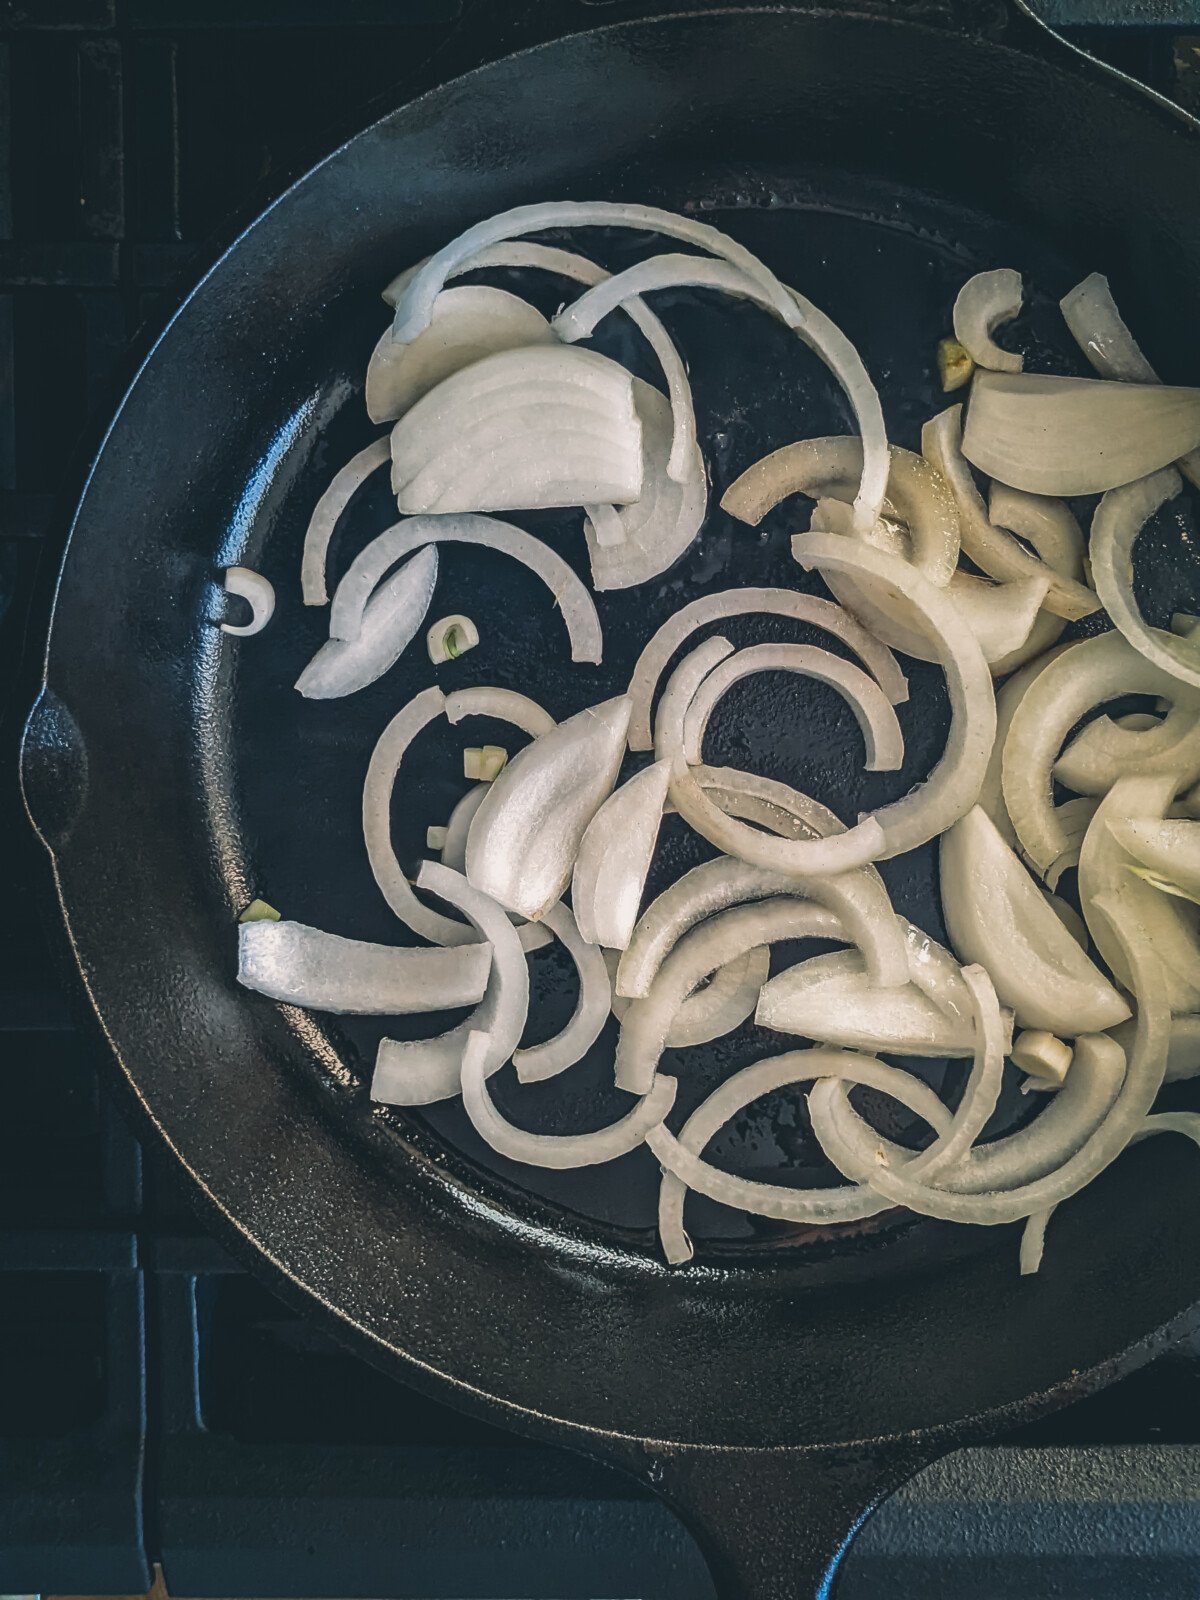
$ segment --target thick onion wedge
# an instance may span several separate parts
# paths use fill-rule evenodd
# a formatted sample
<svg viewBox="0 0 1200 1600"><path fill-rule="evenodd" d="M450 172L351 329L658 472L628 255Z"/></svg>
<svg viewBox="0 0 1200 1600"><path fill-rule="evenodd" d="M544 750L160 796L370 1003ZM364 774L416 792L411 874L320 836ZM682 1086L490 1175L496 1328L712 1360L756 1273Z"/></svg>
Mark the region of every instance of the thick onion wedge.
<svg viewBox="0 0 1200 1600"><path fill-rule="evenodd" d="M390 440L385 436L375 440L350 459L334 476L315 507L305 534L302 557L302 585L303 599L306 606L328 604L326 567L329 546L338 521L354 495L370 475L390 461Z"/></svg>
<svg viewBox="0 0 1200 1600"><path fill-rule="evenodd" d="M571 910L561 902L547 909L542 922L562 944L576 966L579 986L578 1000L572 1017L558 1034L538 1045L514 1051L513 1062L521 1082L543 1081L565 1070L580 1060L599 1036L607 1020L611 1006L612 988L603 951L583 938Z"/></svg>
<svg viewBox="0 0 1200 1600"><path fill-rule="evenodd" d="M572 660L599 663L602 655L602 636L595 605L584 584L562 558L539 540L511 524L487 516L468 514L457 516L417 517L395 524L368 544L351 566L335 592L330 615L331 637L350 640L358 637L369 598L389 569L411 552L431 544L450 541L486 547L516 559L543 580L561 613L570 639Z"/></svg>
<svg viewBox="0 0 1200 1600"><path fill-rule="evenodd" d="M437 579L438 559L436 546L428 545L418 551L372 594L363 613L360 630L354 640L328 639L320 648L296 681L295 687L300 694L311 699L340 698L366 687L390 670L421 627L429 609Z"/></svg>
<svg viewBox="0 0 1200 1600"><path fill-rule="evenodd" d="M991 337L996 328L1013 319L1019 314L1023 300L1023 287L1020 273L1010 267L977 273L965 283L956 298L953 310L953 327L956 340L965 349L977 366L1001 372L1021 372L1023 365L1022 355L1002 349Z"/></svg>
<svg viewBox="0 0 1200 1600"><path fill-rule="evenodd" d="M1179 474L1170 468L1107 492L1093 516L1090 544L1093 578L1097 593L1116 628L1141 655L1172 677L1193 688L1200 688L1200 642L1151 627L1143 618L1132 589L1133 547L1146 522L1168 501L1180 492L1182 484Z"/></svg>
<svg viewBox="0 0 1200 1600"><path fill-rule="evenodd" d="M557 901L569 883L584 831L615 784L625 745L630 706L627 695L577 713L518 753L493 783L472 824L467 843L467 875L472 884L516 912L535 922Z"/></svg>
<svg viewBox="0 0 1200 1600"><path fill-rule="evenodd" d="M495 352L554 342L549 323L536 308L517 296L499 288L471 285L444 289L435 300L429 326L408 345L395 342L390 325L377 344L368 365L364 400L372 422L394 421L448 376Z"/></svg>
<svg viewBox="0 0 1200 1600"><path fill-rule="evenodd" d="M251 608L251 619L241 625L224 621L219 624L222 632L237 637L250 637L262 631L271 619L275 606L275 590L269 579L252 569L240 566L231 566L223 570L223 586L226 592L245 600Z"/></svg>
<svg viewBox="0 0 1200 1600"><path fill-rule="evenodd" d="M526 1165L562 1170L607 1163L638 1148L652 1129L661 1124L674 1102L677 1080L661 1075L646 1096L623 1118L603 1129L576 1135L543 1135L521 1130L503 1118L491 1099L486 1086L490 1056L490 1042L486 1034L472 1032L462 1053L461 1082L464 1107L477 1133L500 1155Z"/></svg>
<svg viewBox="0 0 1200 1600"><path fill-rule="evenodd" d="M1033 493L1066 497L1104 492L1155 472L1200 445L1200 389L1128 384L1037 374L983 372L974 377L962 444L963 455L976 467L1002 482Z"/></svg>
<svg viewBox="0 0 1200 1600"><path fill-rule="evenodd" d="M338 936L314 927L291 921L257 921L240 925L238 981L245 987L285 1003L341 1014L397 1015L448 1009L478 1003L484 994L491 965L491 946L483 942L458 950L386 946Z"/></svg>
<svg viewBox="0 0 1200 1600"><path fill-rule="evenodd" d="M985 776L996 730L995 701L989 669L978 644L947 595L929 584L902 559L839 536L808 533L793 540L793 553L804 567L859 576L899 595L913 608L929 638L940 641L939 660L946 677L952 717L945 753L923 784L901 799L875 812L873 821L884 831L885 845L879 856L889 858L914 848L941 833L976 803Z"/></svg>
<svg viewBox="0 0 1200 1600"><path fill-rule="evenodd" d="M772 670L792 672L828 685L840 694L856 717L865 742L866 771L894 771L903 764L904 740L894 708L876 682L858 668L827 651L801 644L764 644L740 650L717 665L702 682L690 704L685 718L684 757L691 767L703 762L702 744L715 706L732 685L749 675Z"/></svg>
<svg viewBox="0 0 1200 1600"><path fill-rule="evenodd" d="M880 989L871 982L857 953L843 951L814 957L781 972L762 987L754 1017L758 1025L847 1049L938 1057L961 1057L971 1054L975 1044L968 1021L951 1019L911 982L896 988Z"/></svg>
<svg viewBox="0 0 1200 1600"><path fill-rule="evenodd" d="M483 1000L464 1024L436 1038L420 1041L381 1040L371 1087L371 1099L393 1105L423 1105L455 1096L460 1090L464 1050L472 1032L487 1036L480 1069L487 1076L507 1062L516 1050L528 1013L529 988L527 963L520 941L505 912L487 896L472 889L461 875L428 860L418 872L417 885L451 904L473 923L479 938L492 944L492 964Z"/></svg>
<svg viewBox="0 0 1200 1600"><path fill-rule="evenodd" d="M627 781L605 800L583 833L573 871L572 902L581 933L592 943L623 951L632 936L662 817L670 776L670 764L660 761Z"/></svg>
<svg viewBox="0 0 1200 1600"><path fill-rule="evenodd" d="M958 957L986 968L1002 1001L1013 1008L1018 1027L1072 1036L1103 1032L1129 1017L1129 1007L1066 929L1047 899L982 809L976 807L944 834L940 843L941 900L949 937Z"/></svg>
<svg viewBox="0 0 1200 1600"><path fill-rule="evenodd" d="M750 525L758 525L770 510L791 494L802 493L815 500L848 501L862 470L862 441L852 436L830 436L791 443L752 464L725 492L720 506L729 514ZM911 542L911 560L931 583L944 587L955 571L959 550L959 523L952 495L938 472L923 458L893 445L890 449L885 518L894 517L906 525ZM875 544L882 542L878 523L861 536Z"/></svg>
<svg viewBox="0 0 1200 1600"><path fill-rule="evenodd" d="M725 591L701 597L678 610L655 632L640 654L631 677L628 691L634 706L630 724L629 743L633 751L652 749L651 710L655 689L672 656L696 630L712 622L753 613L779 615L830 633L854 652L894 705L908 700L908 684L890 649L880 644L853 618L831 601L785 589L750 587Z"/></svg>

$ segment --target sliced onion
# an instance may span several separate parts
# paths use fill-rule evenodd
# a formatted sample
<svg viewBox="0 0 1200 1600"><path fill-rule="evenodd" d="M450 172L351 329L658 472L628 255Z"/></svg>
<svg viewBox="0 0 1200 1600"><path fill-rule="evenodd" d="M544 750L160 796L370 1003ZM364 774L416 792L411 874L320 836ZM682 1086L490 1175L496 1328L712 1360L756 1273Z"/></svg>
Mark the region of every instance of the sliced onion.
<svg viewBox="0 0 1200 1600"><path fill-rule="evenodd" d="M632 751L652 749L651 710L655 688L672 656L697 629L711 622L753 613L778 615L828 631L856 654L894 705L908 699L908 684L891 651L877 641L842 608L826 600L786 589L749 587L706 595L675 612L654 634L641 652L631 677L628 691L634 703L629 739Z"/></svg>
<svg viewBox="0 0 1200 1600"><path fill-rule="evenodd" d="M833 1079L848 1084L861 1084L888 1094L940 1132L949 1127L950 1115L926 1084L902 1071L866 1057L839 1050L814 1049L792 1052L755 1063L726 1079L689 1119L677 1139L661 1127L646 1139L665 1170L659 1200L659 1229L668 1263L689 1261L694 1251L682 1223L684 1198L689 1187L721 1203L755 1214L797 1223L849 1223L889 1210L889 1203L871 1195L865 1187L802 1189L735 1177L702 1160L700 1153L719 1130L749 1105L771 1092L815 1079Z"/></svg>
<svg viewBox="0 0 1200 1600"><path fill-rule="evenodd" d="M1200 688L1200 646L1194 640L1148 626L1140 611L1132 589L1132 549L1147 520L1182 490L1180 475L1171 468L1105 493L1093 517L1090 543L1093 578L1098 595L1117 629L1141 655L1171 677L1194 688Z"/></svg>
<svg viewBox="0 0 1200 1600"><path fill-rule="evenodd" d="M580 1135L542 1135L519 1129L502 1117L490 1097L486 1087L490 1058L490 1041L485 1034L472 1032L462 1054L461 1081L464 1107L475 1129L494 1151L508 1159L528 1165L561 1170L596 1165L617 1159L640 1147L651 1129L661 1124L674 1102L677 1085L673 1078L659 1077L648 1094L625 1117L603 1129Z"/></svg>
<svg viewBox="0 0 1200 1600"><path fill-rule="evenodd" d="M466 843L470 825L483 799L488 792L489 784L480 782L466 792L456 804L443 831L445 836L440 848L441 864L465 875L465 863Z"/></svg>
<svg viewBox="0 0 1200 1600"><path fill-rule="evenodd" d="M1069 848L1069 840L1055 812L1051 790L1051 768L1068 732L1085 714L1107 701L1130 693L1175 696L1179 688L1168 675L1137 653L1118 633L1109 632L1071 644L1034 677L1013 716L1004 745L1002 783L1005 805L1025 856L1042 873Z"/></svg>
<svg viewBox="0 0 1200 1600"><path fill-rule="evenodd" d="M1070 496L1103 492L1147 476L1200 445L1200 390L1128 384L1041 374L980 372L974 378L962 444L963 454L979 469L1009 485L1038 494Z"/></svg>
<svg viewBox="0 0 1200 1600"><path fill-rule="evenodd" d="M370 475L390 461L390 440L386 435L373 441L349 460L335 475L317 503L305 533L302 558L302 589L305 606L325 605L328 601L326 569L329 546L338 521L354 495Z"/></svg>
<svg viewBox="0 0 1200 1600"><path fill-rule="evenodd" d="M959 957L986 968L1002 1001L1012 1007L1019 1027L1074 1037L1081 1033L1102 1033L1128 1017L1130 1009L1061 922L1032 878L982 809L977 806L943 835L940 845L941 901L951 942Z"/></svg>
<svg viewBox="0 0 1200 1600"><path fill-rule="evenodd" d="M1023 287L1020 273L1010 267L977 273L963 285L954 303L953 322L955 337L978 366L1000 372L1021 372L1024 358L997 345L992 337L996 328L1012 320L1019 314L1023 300Z"/></svg>
<svg viewBox="0 0 1200 1600"><path fill-rule="evenodd" d="M1059 1087L1064 1081L1072 1064L1073 1054L1072 1048L1047 1030L1026 1030L1015 1039L1011 1053L1011 1059L1014 1066L1039 1082L1038 1087Z"/></svg>
<svg viewBox="0 0 1200 1600"><path fill-rule="evenodd" d="M1060 302L1065 321L1087 359L1101 377L1119 381L1146 384L1159 383L1158 376L1120 315L1106 277L1094 272L1070 291ZM1178 461L1178 469L1194 483L1200 485L1200 452L1193 451Z"/></svg>
<svg viewBox="0 0 1200 1600"><path fill-rule="evenodd" d="M445 714L451 725L457 725L466 716L482 716L504 721L520 729L535 740L556 727L555 720L536 702L519 692L495 686L481 685L453 692L445 698Z"/></svg>
<svg viewBox="0 0 1200 1600"><path fill-rule="evenodd" d="M806 881L754 867L726 856L692 868L653 901L641 918L620 963L615 988L619 995L637 997L647 996L665 958L685 933L702 921L741 903L777 896L802 896L833 912L863 956L874 983L885 988L905 983L909 975L909 958L903 930L892 909L887 890L878 874L871 870L827 877L818 874Z"/></svg>
<svg viewBox="0 0 1200 1600"><path fill-rule="evenodd" d="M617 363L594 352L552 344L499 352L453 374L410 408L394 426L391 437L392 485L402 514L496 511L572 506L597 501L625 503L639 498L642 478L641 426L634 407L631 375Z"/></svg>
<svg viewBox="0 0 1200 1600"><path fill-rule="evenodd" d="M492 949L486 942L457 950L388 946L344 938L301 923L286 921L257 921L240 925L238 981L245 987L285 1003L341 1014L409 1014L476 1004L484 994L491 965Z"/></svg>
<svg viewBox="0 0 1200 1600"><path fill-rule="evenodd" d="M455 1096L460 1090L465 1050L471 1033L486 1037L478 1070L489 1076L513 1056L527 1019L529 995L528 969L519 938L501 907L471 887L462 876L438 864L425 861L418 872L417 886L443 899L471 921L480 939L492 943L492 964L484 997L469 1019L458 1027L433 1039L418 1041L381 1040L371 1087L371 1099L393 1105L423 1105Z"/></svg>
<svg viewBox="0 0 1200 1600"><path fill-rule="evenodd" d="M429 627L426 634L427 651L432 664L440 665L457 658L479 645L479 632L472 619L462 614L453 614L440 619Z"/></svg>
<svg viewBox="0 0 1200 1600"><path fill-rule="evenodd" d="M715 971L708 980L699 984L681 1005L666 1037L666 1047L672 1049L696 1046L726 1035L753 1014L759 991L769 975L770 950L762 945L733 958ZM612 1013L619 1021L623 1020L634 1000L614 993L611 1002ZM605 949L606 964L615 983L621 952Z"/></svg>
<svg viewBox="0 0 1200 1600"><path fill-rule="evenodd" d="M467 845L468 880L510 909L536 922L561 895L570 880L584 830L613 788L624 750L630 707L628 696L620 696L571 717L518 753L491 787L472 824Z"/></svg>
<svg viewBox="0 0 1200 1600"><path fill-rule="evenodd" d="M660 825L670 777L669 763L657 762L616 789L600 807L583 833L574 867L572 883L572 902L582 934L592 943L623 951L633 932Z"/></svg>
<svg viewBox="0 0 1200 1600"><path fill-rule="evenodd" d="M862 441L852 436L835 436L799 441L785 446L753 464L724 492L721 508L739 520L755 526L787 496L801 492L815 500L848 501L862 470ZM933 585L942 586L949 582L958 561L959 527L954 501L945 483L927 460L893 445L890 450L884 520L895 517L909 529L912 562ZM861 536L882 548L878 523Z"/></svg>
<svg viewBox="0 0 1200 1600"><path fill-rule="evenodd" d="M899 594L921 619L923 629L937 644L951 706L951 725L944 755L922 785L874 814L874 820L884 833L883 859L905 853L941 833L975 804L981 789L995 736L996 710L990 674L977 641L961 619L952 600L930 584L900 558L838 536L812 533L793 538L793 553L804 567L859 576Z"/></svg>
<svg viewBox="0 0 1200 1600"><path fill-rule="evenodd" d="M1200 897L1200 821L1138 817L1113 818L1109 826L1117 843L1137 862L1185 891L1193 898Z"/></svg>
<svg viewBox="0 0 1200 1600"><path fill-rule="evenodd" d="M1066 802L1054 809L1055 821L1067 842L1067 846L1043 873L1043 879L1050 892L1055 891L1064 872L1078 867L1083 840L1094 816L1099 801L1089 798L1081 797Z"/></svg>
<svg viewBox="0 0 1200 1600"><path fill-rule="evenodd" d="M1016 847L1017 839L1004 803L1002 784L1002 764L1004 743L1013 718L1028 687L1046 666L1059 655L1066 646L1059 646L1021 667L996 689L997 730L978 802L979 806L989 817L1007 844Z"/></svg>
<svg viewBox="0 0 1200 1600"><path fill-rule="evenodd" d="M448 376L498 351L551 343L555 340L545 317L528 302L504 290L487 286L472 285L444 289L435 299L429 326L408 345L394 341L390 324L376 346L367 368L365 398L368 415L377 423L395 420Z"/></svg>
<svg viewBox="0 0 1200 1600"><path fill-rule="evenodd" d="M572 660L600 663L603 642L596 608L585 586L565 561L541 541L509 523L479 515L417 517L396 524L365 546L338 586L331 609L330 628L332 638L353 639L358 636L369 597L390 568L409 553L424 546L447 541L484 546L514 558L542 579L560 610L570 638Z"/></svg>
<svg viewBox="0 0 1200 1600"><path fill-rule="evenodd" d="M226 592L245 600L251 606L252 618L244 624L220 623L222 632L237 637L250 637L262 631L271 619L275 605L275 590L269 579L251 568L232 566L223 570L223 584Z"/></svg>
<svg viewBox="0 0 1200 1600"><path fill-rule="evenodd" d="M1100 609L1099 599L1084 580L1086 541L1077 519L1063 500L1030 494L995 481L989 493L988 514L993 525L1021 536L1034 547L1040 560L1036 564L1048 578L1050 584L1045 604L1047 610L1068 620L1077 620ZM990 575L1011 579L1031 570L1027 559L1002 562L1003 570Z"/></svg>
<svg viewBox="0 0 1200 1600"><path fill-rule="evenodd" d="M1187 692L1160 718L1137 713L1115 719L1102 716L1087 724L1066 747L1052 768L1055 780L1082 795L1101 795L1120 777L1169 773L1176 775L1183 786L1200 777L1200 704Z"/></svg>
<svg viewBox="0 0 1200 1600"><path fill-rule="evenodd" d="M735 769L699 764L692 769L695 779L722 811L786 837L813 838L844 831L845 826L828 807L790 786L756 774L745 773Z"/></svg>
<svg viewBox="0 0 1200 1600"><path fill-rule="evenodd" d="M295 688L303 697L315 699L339 698L355 692L376 681L393 666L422 625L431 603L438 572L437 546L428 545L419 550L372 594L364 610L359 632L352 641L331 638L324 643L296 681Z"/></svg>
<svg viewBox="0 0 1200 1600"><path fill-rule="evenodd" d="M539 1045L514 1051L513 1062L521 1082L543 1081L560 1073L581 1060L601 1033L611 1008L612 988L603 952L583 938L571 909L560 903L547 909L542 921L562 944L575 964L578 976L579 996L572 1017L558 1034Z"/></svg>
<svg viewBox="0 0 1200 1600"><path fill-rule="evenodd" d="M1200 1014L1172 1015L1165 1078L1166 1082L1187 1080L1200 1075ZM1128 1022L1115 1029L1112 1037L1126 1050L1131 1049L1136 1023Z"/></svg>
<svg viewBox="0 0 1200 1600"><path fill-rule="evenodd" d="M684 753L689 766L702 762L702 747L714 706L733 684L752 674L774 670L793 672L830 686L843 697L854 714L864 738L867 771L894 771L904 763L904 740L894 708L876 682L847 661L812 646L785 643L758 645L736 652L716 666L702 682L690 704L685 718Z"/></svg>

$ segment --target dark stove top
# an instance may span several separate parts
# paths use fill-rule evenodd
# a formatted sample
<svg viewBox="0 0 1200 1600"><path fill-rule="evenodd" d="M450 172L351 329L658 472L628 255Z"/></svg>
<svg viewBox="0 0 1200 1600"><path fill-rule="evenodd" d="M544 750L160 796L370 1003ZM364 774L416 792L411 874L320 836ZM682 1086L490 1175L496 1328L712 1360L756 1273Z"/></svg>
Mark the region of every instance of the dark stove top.
<svg viewBox="0 0 1200 1600"><path fill-rule="evenodd" d="M17 734L34 689L38 649L67 508L58 502L84 423L105 406L134 327L165 315L168 284L225 214L322 149L321 132L353 118L450 38L491 55L518 6L481 6L464 19L457 0L0 0L0 806L0 1330L0 1588L9 1592L137 1593L159 1561L175 1595L545 1598L651 1595L657 1600L701 1600L712 1591L695 1547L667 1510L617 1474L462 1417L385 1379L330 1344L238 1270L197 1227L168 1167L141 1150L96 1081L104 1045L71 1015L40 915L46 868L24 824L15 783ZM1098 1397L996 1444L961 1452L923 1474L868 1523L843 1572L844 1599L1193 1596L1200 1581L1200 1346L1180 1349ZM1047 15L1133 74L1200 110L1200 0L1044 0Z"/></svg>

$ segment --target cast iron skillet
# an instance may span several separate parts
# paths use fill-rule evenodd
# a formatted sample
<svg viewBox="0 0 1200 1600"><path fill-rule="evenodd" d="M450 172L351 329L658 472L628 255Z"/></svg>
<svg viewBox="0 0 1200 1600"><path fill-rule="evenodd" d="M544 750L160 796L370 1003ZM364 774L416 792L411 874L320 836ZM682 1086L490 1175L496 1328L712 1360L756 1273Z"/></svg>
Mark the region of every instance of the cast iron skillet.
<svg viewBox="0 0 1200 1600"><path fill-rule="evenodd" d="M234 916L255 893L344 933L394 935L363 861L356 802L370 745L393 710L430 675L416 657L352 702L303 706L288 688L325 624L297 604L297 542L320 485L369 434L358 394L365 357L384 320L376 294L392 274L481 216L536 197L628 197L711 213L843 323L881 383L893 436L908 445L937 400L929 356L952 290L976 266L1016 263L1035 290L1024 337L1034 365L1066 360L1052 301L1085 270L1102 269L1167 380L1200 374L1200 142L1195 125L1163 102L1078 55L1015 9L958 0L914 14L894 2L883 16L756 10L619 22L588 8L573 35L486 67L390 112L290 189L220 257L153 348L106 435L78 509L57 596L43 689L27 729L22 768L29 810L52 855L75 958L129 1088L248 1262L372 1361L469 1409L620 1465L663 1493L698 1533L721 1594L778 1598L822 1593L854 1527L908 1473L964 1440L1049 1410L1126 1372L1190 1325L1200 1292L1200 1213L1188 1151L1138 1148L1055 1220L1042 1275L1018 1279L1011 1230L980 1234L897 1217L850 1238L766 1237L714 1214L696 1264L668 1274L653 1248L650 1163L530 1187L516 1170L485 1161L453 1108L422 1119L373 1110L365 1097L372 1036L261 1001L233 983ZM557 714L622 686L638 642L679 602L717 582L798 581L783 552L786 517L759 542L716 516L705 542L660 586L604 600L605 666L570 670L558 620L539 594L494 563L444 557L445 609L471 610L486 640L449 683L494 680L526 688ZM692 368L717 492L765 447L847 424L826 378L750 313L663 299ZM786 704L763 691L742 700L743 753L854 805L858 747L817 698ZM217 631L216 568L239 559L270 572L281 590L278 618L260 639L233 642ZM402 783L396 826L405 851L445 812L455 743L440 734ZM537 1125L586 1126L611 1112L598 1057L557 1103L506 1100ZM907 726L918 769L942 736L937 682L923 676ZM930 860L892 873L897 903L937 932ZM1153 616L1193 597L1180 542L1142 595ZM765 1110L746 1136L812 1161L792 1105ZM680 1066L689 1105L752 1048L742 1040ZM368 495L341 541L338 563L381 523ZM790 716L818 727L811 749L773 749ZM585 242L614 265L633 249L616 236ZM558 1002L553 960L543 982L545 1022ZM569 521L543 530L581 558Z"/></svg>

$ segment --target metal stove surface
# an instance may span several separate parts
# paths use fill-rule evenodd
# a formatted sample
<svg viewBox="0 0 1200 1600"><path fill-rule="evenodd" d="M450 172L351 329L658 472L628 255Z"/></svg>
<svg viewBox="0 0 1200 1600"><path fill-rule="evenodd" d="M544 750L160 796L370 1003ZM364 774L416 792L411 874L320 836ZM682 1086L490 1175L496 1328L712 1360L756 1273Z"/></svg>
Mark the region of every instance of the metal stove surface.
<svg viewBox="0 0 1200 1600"><path fill-rule="evenodd" d="M388 1381L326 1342L232 1265L196 1226L170 1172L145 1156L96 1082L104 1043L72 1013L39 912L45 865L24 824L16 788L16 738L29 701L66 509L67 464L89 416L103 408L135 326L162 317L194 246L232 210L323 149L322 131L343 124L441 48L480 60L519 37L520 5L462 10L457 0L0 0L0 894L0 1590L45 1593L134 1593L146 1590L158 1562L174 1595L457 1597L461 1600L562 1600L622 1596L699 1600L712 1592L696 1548L667 1511L616 1474L462 1417ZM999 1443L961 1452L925 1472L868 1523L843 1572L844 1599L1192 1597L1200 1586L1200 1348L1182 1348L1093 1400ZM1044 0L1047 16L1158 89L1200 110L1200 0Z"/></svg>

